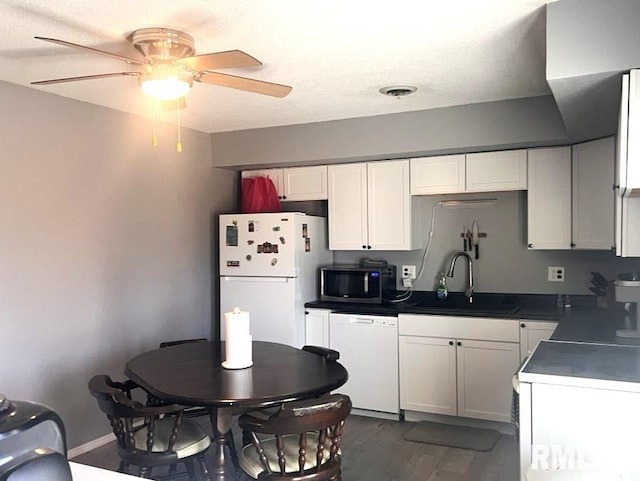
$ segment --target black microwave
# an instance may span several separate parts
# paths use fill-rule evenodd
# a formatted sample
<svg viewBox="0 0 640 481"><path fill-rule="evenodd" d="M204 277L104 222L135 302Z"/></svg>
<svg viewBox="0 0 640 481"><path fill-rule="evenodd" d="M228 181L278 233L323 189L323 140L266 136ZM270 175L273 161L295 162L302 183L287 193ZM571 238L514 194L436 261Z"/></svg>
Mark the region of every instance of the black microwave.
<svg viewBox="0 0 640 481"><path fill-rule="evenodd" d="M370 303L380 304L383 300L384 294L391 290L395 290L395 266L373 267L347 266L329 266L320 268L320 299L324 301Z"/></svg>

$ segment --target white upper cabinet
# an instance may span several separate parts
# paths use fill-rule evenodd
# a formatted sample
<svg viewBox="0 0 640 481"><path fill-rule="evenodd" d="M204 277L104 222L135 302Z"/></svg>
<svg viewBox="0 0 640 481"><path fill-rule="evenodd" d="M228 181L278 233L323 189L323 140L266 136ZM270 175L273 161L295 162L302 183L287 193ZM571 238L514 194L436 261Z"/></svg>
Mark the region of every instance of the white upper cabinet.
<svg viewBox="0 0 640 481"><path fill-rule="evenodd" d="M458 193L465 192L465 154L453 155L418 158L410 159L411 185L411 195L420 195L439 194Z"/></svg>
<svg viewBox="0 0 640 481"><path fill-rule="evenodd" d="M328 166L328 208L329 246L330 250L357 250L366 249L368 244L367 219L367 168L365 163L353 163L355 164L334 165Z"/></svg>
<svg viewBox="0 0 640 481"><path fill-rule="evenodd" d="M571 147L554 147L551 148L530 149L528 155L528 200L527 204L528 248L533 249L571 249Z"/></svg>
<svg viewBox="0 0 640 481"><path fill-rule="evenodd" d="M509 190L527 190L527 153L526 149L466 154L466 192L504 191Z"/></svg>
<svg viewBox="0 0 640 481"><path fill-rule="evenodd" d="M326 200L328 196L327 183L327 166L314 166L310 167L305 167L287 168L283 169L284 200L291 201Z"/></svg>
<svg viewBox="0 0 640 481"><path fill-rule="evenodd" d="M323 166L297 167L278 169L270 169L243 171L242 178L248 178L260 176L266 176L272 180L276 188L280 200L285 201L327 200L327 166Z"/></svg>
<svg viewBox="0 0 640 481"><path fill-rule="evenodd" d="M533 249L591 249L610 250L614 244L613 176L614 168L614 138L606 138L574 145L570 147L561 147L530 149L528 155L528 248Z"/></svg>
<svg viewBox="0 0 640 481"><path fill-rule="evenodd" d="M615 235L616 255L623 257L640 257L640 109L640 70L631 70L629 74L623 75L622 81L621 105L619 118L615 176L616 189L615 194Z"/></svg>
<svg viewBox="0 0 640 481"><path fill-rule="evenodd" d="M614 248L614 163L615 147L614 138L611 137L574 145L572 149L572 194L573 198L572 209L572 247L576 249L595 249L608 250Z"/></svg>
<svg viewBox="0 0 640 481"><path fill-rule="evenodd" d="M328 165L328 196L329 247L333 250L409 250L420 247L415 223L412 223L413 211L416 205L410 194L409 181L409 160L402 160L336 165Z"/></svg>

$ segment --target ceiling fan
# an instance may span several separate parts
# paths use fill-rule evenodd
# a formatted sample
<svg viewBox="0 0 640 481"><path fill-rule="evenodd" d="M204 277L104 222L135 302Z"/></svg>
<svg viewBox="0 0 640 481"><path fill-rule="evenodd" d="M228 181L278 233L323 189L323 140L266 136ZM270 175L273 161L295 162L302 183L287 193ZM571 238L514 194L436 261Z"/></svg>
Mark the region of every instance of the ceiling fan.
<svg viewBox="0 0 640 481"><path fill-rule="evenodd" d="M31 82L34 85L45 85L86 80L125 76L136 76L144 92L160 100L182 99L190 89L194 81L226 87L282 98L289 94L293 87L212 71L219 69L261 66L261 62L242 51L238 50L195 55L194 38L188 34L178 30L160 27L138 29L127 37L133 47L144 56L141 60L62 40L37 36L36 39L82 50L120 60L139 69L137 70L62 78Z"/></svg>

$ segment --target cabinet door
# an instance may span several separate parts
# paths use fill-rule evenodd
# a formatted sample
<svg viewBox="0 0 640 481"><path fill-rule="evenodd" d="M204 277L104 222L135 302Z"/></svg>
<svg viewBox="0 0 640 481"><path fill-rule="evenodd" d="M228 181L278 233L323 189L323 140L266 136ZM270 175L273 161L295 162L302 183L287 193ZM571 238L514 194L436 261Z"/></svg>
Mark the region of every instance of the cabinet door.
<svg viewBox="0 0 640 481"><path fill-rule="evenodd" d="M459 340L457 347L458 403L458 415L465 417L505 422L510 422L511 418L512 386L512 378L519 365L519 343L513 343L467 340Z"/></svg>
<svg viewBox="0 0 640 481"><path fill-rule="evenodd" d="M530 321L522 321L520 325L520 360L522 361L529 356L530 356L541 340L549 340L558 324L552 322Z"/></svg>
<svg viewBox="0 0 640 481"><path fill-rule="evenodd" d="M449 339L424 337L399 336L400 405L401 409L438 414L456 415L457 411L456 400L456 347L454 341Z"/></svg>
<svg viewBox="0 0 640 481"><path fill-rule="evenodd" d="M527 205L528 245L529 249L571 249L571 147L558 147L553 148L530 149L528 155L528 201Z"/></svg>
<svg viewBox="0 0 640 481"><path fill-rule="evenodd" d="M636 197L640 196L640 70L632 69L629 74L627 133L626 137L627 141L626 164L625 193L625 197L631 196Z"/></svg>
<svg viewBox="0 0 640 481"><path fill-rule="evenodd" d="M249 178L262 176L267 177L272 180L276 189L278 193L278 197L282 200L284 195L283 178L283 169L263 169L261 170L254 170L242 171L241 178Z"/></svg>
<svg viewBox="0 0 640 481"><path fill-rule="evenodd" d="M491 152L466 154L466 190L482 192L490 191L527 190L527 150L518 150Z"/></svg>
<svg viewBox="0 0 640 481"><path fill-rule="evenodd" d="M305 344L329 348L329 319L330 311L322 309L307 309L305 312Z"/></svg>
<svg viewBox="0 0 640 481"><path fill-rule="evenodd" d="M415 158L410 160L410 171L411 195L419 195L447 193L460 193L465 191L465 154L456 155L438 156L422 158Z"/></svg>
<svg viewBox="0 0 640 481"><path fill-rule="evenodd" d="M307 167L287 168L283 169L283 183L284 192L283 201L290 201L327 200L327 166L314 166L312 167Z"/></svg>
<svg viewBox="0 0 640 481"><path fill-rule="evenodd" d="M614 153L615 149L614 138L611 137L574 145L572 149L572 193L573 197L572 220L572 233L573 247L577 249L593 249L610 250L614 245L614 193L612 189L614 181Z"/></svg>
<svg viewBox="0 0 640 481"><path fill-rule="evenodd" d="M368 245L375 250L408 250L412 249L411 210L411 200L409 181L409 160L373 162L367 164L367 175L368 207L367 211L368 225Z"/></svg>
<svg viewBox="0 0 640 481"><path fill-rule="evenodd" d="M358 250L367 249L368 244L367 229L367 168L365 163L353 163L355 164L332 165L328 167L328 209L329 249L334 250Z"/></svg>

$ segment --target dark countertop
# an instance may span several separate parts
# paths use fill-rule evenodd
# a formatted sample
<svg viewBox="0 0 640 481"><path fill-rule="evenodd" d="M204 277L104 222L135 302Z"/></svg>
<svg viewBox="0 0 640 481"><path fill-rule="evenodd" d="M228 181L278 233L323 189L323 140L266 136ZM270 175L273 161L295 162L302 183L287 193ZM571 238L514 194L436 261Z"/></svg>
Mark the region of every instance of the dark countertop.
<svg viewBox="0 0 640 481"><path fill-rule="evenodd" d="M451 293L448 299L452 305L435 301L435 291L416 291L408 301L398 303L386 302L382 304L367 304L315 301L304 304L307 308L330 309L336 312L372 315L395 316L400 314L451 315L459 316L486 317L520 320L537 320L560 323L550 339L560 341L620 345L638 345L640 342L633 339L616 337L616 329L625 328L625 313L622 309L622 304L617 304L615 310L597 308L597 296L583 295L571 296L572 308L556 308L557 296L542 294L477 293L474 297L475 308L455 308L467 302L461 293Z"/></svg>
<svg viewBox="0 0 640 481"><path fill-rule="evenodd" d="M435 291L419 291L413 293L412 297L406 301L400 302L386 301L381 304L351 303L320 301L307 302L305 308L329 309L336 312L370 315L395 316L402 314L448 315L478 317L486 317L521 320L525 319L557 322L561 320L564 314L564 308L556 308L556 295L481 293L474 294L474 304L469 304L467 299L460 293L451 293L446 301L437 301ZM580 296L579 304L589 301L592 296ZM594 307L595 300L591 301Z"/></svg>

